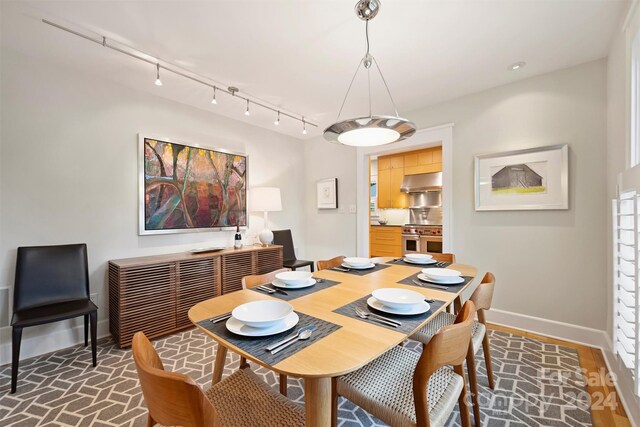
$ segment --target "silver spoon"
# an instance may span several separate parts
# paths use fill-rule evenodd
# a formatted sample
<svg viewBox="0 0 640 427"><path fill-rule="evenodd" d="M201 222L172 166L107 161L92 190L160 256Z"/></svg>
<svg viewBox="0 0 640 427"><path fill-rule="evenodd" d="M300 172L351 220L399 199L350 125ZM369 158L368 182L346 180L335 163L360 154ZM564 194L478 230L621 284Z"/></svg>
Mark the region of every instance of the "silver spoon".
<svg viewBox="0 0 640 427"><path fill-rule="evenodd" d="M303 331L300 335L293 340L273 350L271 350L271 354L275 354L288 347L294 343L301 340L305 340L311 337L313 330L306 329L308 330Z"/></svg>

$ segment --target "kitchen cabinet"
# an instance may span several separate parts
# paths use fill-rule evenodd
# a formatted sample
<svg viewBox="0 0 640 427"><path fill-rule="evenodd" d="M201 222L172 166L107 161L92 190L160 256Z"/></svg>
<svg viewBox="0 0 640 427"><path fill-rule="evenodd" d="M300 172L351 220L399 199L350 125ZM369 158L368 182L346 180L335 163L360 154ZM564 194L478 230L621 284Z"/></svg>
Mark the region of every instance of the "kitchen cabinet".
<svg viewBox="0 0 640 427"><path fill-rule="evenodd" d="M442 147L435 147L424 150L421 150L405 154L404 157L404 175L410 175L437 172L442 172Z"/></svg>
<svg viewBox="0 0 640 427"><path fill-rule="evenodd" d="M399 191L404 177L404 155L382 156L378 158L378 197L377 202L378 208L408 208L408 199L407 194Z"/></svg>
<svg viewBox="0 0 640 427"><path fill-rule="evenodd" d="M370 226L370 256L373 257L381 256L394 257L400 257L402 254L402 226Z"/></svg>

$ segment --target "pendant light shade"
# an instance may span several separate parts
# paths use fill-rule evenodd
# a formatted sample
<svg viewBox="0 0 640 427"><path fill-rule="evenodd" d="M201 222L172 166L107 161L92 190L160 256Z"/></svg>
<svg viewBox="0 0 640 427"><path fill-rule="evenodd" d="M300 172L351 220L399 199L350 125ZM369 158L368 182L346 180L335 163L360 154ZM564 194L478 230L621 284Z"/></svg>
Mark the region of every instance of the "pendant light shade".
<svg viewBox="0 0 640 427"><path fill-rule="evenodd" d="M368 22L378 14L380 7L380 0L359 0L355 7L356 15L366 22L366 37L367 47L366 54L360 62L352 79L339 112L336 122L325 129L324 134L325 139L331 142L337 142L345 145L362 147L382 145L397 142L410 137L415 133L416 127L412 122L399 116L393 98L376 60L369 52ZM340 117L351 88L361 66L366 69L369 86L369 115L367 116L353 118L341 121ZM395 111L395 116L377 115L372 115L372 109L370 79L370 73L372 66L376 68L382 80Z"/></svg>

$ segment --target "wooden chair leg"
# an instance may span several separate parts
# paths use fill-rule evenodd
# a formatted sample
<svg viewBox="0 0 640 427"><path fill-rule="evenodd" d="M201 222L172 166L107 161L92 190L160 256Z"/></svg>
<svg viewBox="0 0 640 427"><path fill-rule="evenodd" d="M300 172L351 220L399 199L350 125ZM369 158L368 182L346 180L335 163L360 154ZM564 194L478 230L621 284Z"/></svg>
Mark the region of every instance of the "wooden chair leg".
<svg viewBox="0 0 640 427"><path fill-rule="evenodd" d="M89 315L87 314L85 315L84 316L84 344L85 348L88 344L89 328Z"/></svg>
<svg viewBox="0 0 640 427"><path fill-rule="evenodd" d="M22 328L13 326L12 331L12 357L11 380L11 394L15 393L17 388L17 382L19 363L19 357L21 344L22 334Z"/></svg>
<svg viewBox="0 0 640 427"><path fill-rule="evenodd" d="M464 369L462 365L454 365L454 370L457 374L461 376L463 380L463 387L458 400L460 416L461 418L461 427L471 427L470 417L468 405L468 399L466 389L466 385L465 374Z"/></svg>
<svg viewBox="0 0 640 427"><path fill-rule="evenodd" d="M337 427L338 423L338 399L337 388L336 384L337 380L336 377L333 377L331 383L331 427Z"/></svg>
<svg viewBox="0 0 640 427"><path fill-rule="evenodd" d="M97 367L97 311L94 311L89 314L90 321L91 341L92 359L93 367Z"/></svg>
<svg viewBox="0 0 640 427"><path fill-rule="evenodd" d="M216 384L221 381L223 373L228 349L218 343L217 347L216 354L212 376L212 386Z"/></svg>
<svg viewBox="0 0 640 427"><path fill-rule="evenodd" d="M240 358L239 368L242 369L244 369L249 367L249 365L246 358L242 356Z"/></svg>
<svg viewBox="0 0 640 427"><path fill-rule="evenodd" d="M469 348L466 360L467 360L467 370L469 378L469 382L472 400L473 404L474 424L477 427L481 427L481 418L479 402L479 398L477 378L475 359L473 345L471 341L469 344Z"/></svg>
<svg viewBox="0 0 640 427"><path fill-rule="evenodd" d="M282 395L286 397L287 396L287 392L288 380L287 376L283 374L279 374L279 390Z"/></svg>
<svg viewBox="0 0 640 427"><path fill-rule="evenodd" d="M155 421L150 414L148 414L147 425L147 427L153 427L156 423Z"/></svg>
<svg viewBox="0 0 640 427"><path fill-rule="evenodd" d="M491 352L490 354L489 332L490 331L486 330L483 340L482 344L485 361L487 375L489 387L493 390L495 386L493 373L492 369Z"/></svg>

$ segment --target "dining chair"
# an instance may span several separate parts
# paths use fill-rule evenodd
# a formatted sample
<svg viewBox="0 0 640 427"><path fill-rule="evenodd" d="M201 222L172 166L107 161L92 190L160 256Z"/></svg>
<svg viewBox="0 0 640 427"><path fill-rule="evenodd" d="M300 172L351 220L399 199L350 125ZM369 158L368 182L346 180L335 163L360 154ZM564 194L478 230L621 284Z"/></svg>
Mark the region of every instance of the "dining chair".
<svg viewBox="0 0 640 427"><path fill-rule="evenodd" d="M166 371L158 354L143 332L138 332L133 336L132 347L133 356L144 400L148 410L147 427L153 426L157 423L164 425L178 425L187 427L224 426L305 426L305 410L274 391L249 369L241 369L220 381L205 392L198 386L190 376L181 373Z"/></svg>
<svg viewBox="0 0 640 427"><path fill-rule="evenodd" d="M12 332L11 394L16 392L21 342L23 328L84 316L84 346L88 345L89 328L91 333L92 364L95 368L97 361L97 307L90 299L90 291L86 244L72 244L66 245L23 247L17 248L17 258L13 301Z"/></svg>
<svg viewBox="0 0 640 427"><path fill-rule="evenodd" d="M455 254L451 253L432 253L430 252L426 255L431 255L436 261L440 262L455 263L456 259Z"/></svg>
<svg viewBox="0 0 640 427"><path fill-rule="evenodd" d="M332 403L332 421L337 422L337 395L343 396L386 423L395 427L416 426L420 427L443 426L458 402L462 427L470 427L470 417L468 407L463 365L470 346L471 331L475 309L473 302L467 301L458 315L454 324L441 328L429 343L423 347L422 354L397 346L358 370L334 380Z"/></svg>
<svg viewBox="0 0 640 427"><path fill-rule="evenodd" d="M291 230L287 229L285 230L273 230L274 237L273 244L280 245L283 247L283 267L289 268L294 271L298 268L309 266L312 273L314 270L314 261L302 260L296 258L294 246L292 238Z"/></svg>
<svg viewBox="0 0 640 427"><path fill-rule="evenodd" d="M338 256L328 260L321 260L317 261L317 270L319 271L332 268L341 266L343 262L345 257L343 256Z"/></svg>
<svg viewBox="0 0 640 427"><path fill-rule="evenodd" d="M265 274L245 276L242 279L242 289L248 289L254 287L271 283L275 279L277 274L282 272L291 271L287 268L283 268ZM287 396L287 384L288 380L286 375L280 373L279 378L279 390L282 395ZM244 356L240 356L240 369L245 368L249 366Z"/></svg>
<svg viewBox="0 0 640 427"><path fill-rule="evenodd" d="M495 277L492 273L487 272L478 286L472 294L469 300L474 303L478 320L473 322L472 331L472 350L468 356L467 365L474 409L474 417L478 426L480 421L480 409L478 399L477 377L474 354L479 350L480 344L482 345L489 387L494 390L494 382L490 349L489 334L487 333L485 311L491 307L495 284ZM426 344L430 342L440 328L451 324L455 322L455 317L452 313L441 312L430 322L409 338Z"/></svg>

